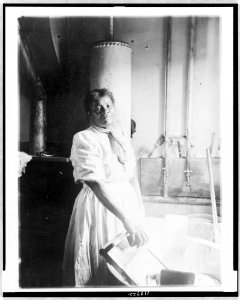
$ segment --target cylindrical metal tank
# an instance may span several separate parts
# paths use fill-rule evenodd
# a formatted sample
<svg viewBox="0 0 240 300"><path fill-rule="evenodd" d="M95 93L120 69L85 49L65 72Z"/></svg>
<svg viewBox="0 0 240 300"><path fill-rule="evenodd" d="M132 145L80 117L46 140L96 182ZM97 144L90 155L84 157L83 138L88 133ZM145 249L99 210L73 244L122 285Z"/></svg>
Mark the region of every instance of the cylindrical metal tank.
<svg viewBox="0 0 240 300"><path fill-rule="evenodd" d="M123 42L113 41L106 41L102 42L98 42L94 44L91 50L90 71L90 89L103 88L107 88L113 93L115 100L115 118L114 127L126 135L130 137L131 119L131 54L132 50L129 44Z"/></svg>
<svg viewBox="0 0 240 300"><path fill-rule="evenodd" d="M30 154L35 155L45 151L46 147L46 96L45 91L40 81L38 81L35 85L36 89L35 92L36 94L35 99L33 99L32 107L31 126L30 149Z"/></svg>

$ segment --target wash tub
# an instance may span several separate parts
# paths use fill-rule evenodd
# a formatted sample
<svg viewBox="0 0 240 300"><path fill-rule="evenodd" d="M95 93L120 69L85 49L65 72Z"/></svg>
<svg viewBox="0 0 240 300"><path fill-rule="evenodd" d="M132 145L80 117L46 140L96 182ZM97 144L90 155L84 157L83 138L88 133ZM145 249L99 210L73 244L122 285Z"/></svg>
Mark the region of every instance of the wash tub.
<svg viewBox="0 0 240 300"><path fill-rule="evenodd" d="M182 216L176 215L168 215L163 218L147 218L146 229L149 239L148 244L139 248L129 246L126 233L119 234L114 240L109 242L100 250L100 254L106 259L110 272L123 284L129 286L159 286L164 280L161 281L161 274L166 274L166 270L175 274L179 274L186 278L190 278L194 273L194 282L180 280L178 285L190 284L194 286L202 286L206 287L219 285L221 281L220 262L220 245L215 243L215 238L211 216L203 215ZM174 285L175 280L171 280L166 285Z"/></svg>

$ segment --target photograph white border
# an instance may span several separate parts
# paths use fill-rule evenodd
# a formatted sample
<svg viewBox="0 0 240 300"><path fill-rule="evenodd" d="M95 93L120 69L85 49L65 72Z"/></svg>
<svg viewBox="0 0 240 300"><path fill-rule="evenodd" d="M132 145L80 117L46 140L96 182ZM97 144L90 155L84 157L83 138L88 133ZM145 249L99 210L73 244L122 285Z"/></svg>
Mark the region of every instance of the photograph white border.
<svg viewBox="0 0 240 300"><path fill-rule="evenodd" d="M18 193L18 162L19 120L19 98L18 75L18 18L22 16L46 16L58 17L67 16L122 16L126 17L139 16L145 17L184 16L218 16L221 20L221 38L220 42L221 46L221 85L221 128L222 144L221 150L222 158L221 162L222 194L222 259L221 263L222 271L222 285L219 287L209 288L201 288L201 291L217 291L232 292L237 290L237 272L233 271L233 161L233 56L233 7L127 7L55 7L53 2L53 7L21 7L9 6L5 7L6 14L5 17L5 61L6 65L5 74L6 85L5 104L5 132L6 136L5 145L5 158L6 172L5 176L6 184L6 197L5 201L6 207L6 270L3 274L3 278L2 287L4 292L53 292L102 291L105 289L99 288L32 288L25 289L19 287L19 271L18 218L19 214L18 209L18 201L20 201ZM148 291L196 291L196 288L177 287L165 288L161 287L159 288L149 288ZM119 289L113 288L108 288L107 291L119 291ZM121 291L131 291L131 288L121 288ZM137 290L146 292L146 288L139 287Z"/></svg>

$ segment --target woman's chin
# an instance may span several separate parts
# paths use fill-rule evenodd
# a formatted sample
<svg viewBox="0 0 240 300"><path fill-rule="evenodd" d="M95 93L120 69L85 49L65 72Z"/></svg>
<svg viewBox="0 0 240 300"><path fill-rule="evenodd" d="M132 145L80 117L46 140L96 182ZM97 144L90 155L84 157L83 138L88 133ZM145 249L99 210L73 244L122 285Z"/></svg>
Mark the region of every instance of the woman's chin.
<svg viewBox="0 0 240 300"><path fill-rule="evenodd" d="M112 120L108 118L106 119L101 120L100 124L101 123L103 126L110 126L112 124Z"/></svg>
<svg viewBox="0 0 240 300"><path fill-rule="evenodd" d="M107 128L111 126L112 124L112 122L110 122L106 120L107 121L98 122L100 123L96 124L98 127Z"/></svg>

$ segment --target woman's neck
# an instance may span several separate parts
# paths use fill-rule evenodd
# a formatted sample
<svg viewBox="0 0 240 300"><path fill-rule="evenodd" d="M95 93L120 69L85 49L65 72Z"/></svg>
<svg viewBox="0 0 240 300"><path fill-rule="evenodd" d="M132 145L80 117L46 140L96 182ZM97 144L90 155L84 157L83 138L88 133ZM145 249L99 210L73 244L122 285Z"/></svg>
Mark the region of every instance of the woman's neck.
<svg viewBox="0 0 240 300"><path fill-rule="evenodd" d="M109 132L112 128L112 126L109 126L101 127L93 123L91 123L91 126L97 130L101 132Z"/></svg>
<svg viewBox="0 0 240 300"><path fill-rule="evenodd" d="M90 125L96 128L98 128L102 129L109 130L112 128L112 125L101 126L97 125L94 123L90 121Z"/></svg>

